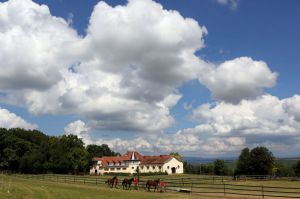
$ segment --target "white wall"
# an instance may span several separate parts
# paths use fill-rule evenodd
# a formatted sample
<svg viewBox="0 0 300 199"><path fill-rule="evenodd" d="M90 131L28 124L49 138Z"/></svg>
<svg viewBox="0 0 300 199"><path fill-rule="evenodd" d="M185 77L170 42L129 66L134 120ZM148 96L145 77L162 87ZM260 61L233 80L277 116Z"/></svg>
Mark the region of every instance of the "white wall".
<svg viewBox="0 0 300 199"><path fill-rule="evenodd" d="M183 172L183 163L179 161L175 158L171 158L170 160L166 162L163 166L163 172L165 172L165 170L168 174L172 174L172 168L174 167L176 170L176 174L182 174Z"/></svg>
<svg viewBox="0 0 300 199"><path fill-rule="evenodd" d="M183 173L183 163L179 161L175 158L170 158L165 164L161 165L157 164L158 165L147 165L139 166L140 162L127 162L126 167L122 166L115 166L108 168L105 169L100 167L100 164L97 163L97 164L93 166L90 170L90 175L95 175L95 170L97 170L97 175L99 175L105 173L130 173L132 174L136 172L136 167L137 169L138 165L141 173L156 172L165 172L165 170L168 174L172 174L172 168L174 167L176 170L176 174L180 174Z"/></svg>
<svg viewBox="0 0 300 199"><path fill-rule="evenodd" d="M161 166L163 165L158 165L158 164L156 165L145 165L139 166L140 171L141 173L156 172L162 172L163 167Z"/></svg>

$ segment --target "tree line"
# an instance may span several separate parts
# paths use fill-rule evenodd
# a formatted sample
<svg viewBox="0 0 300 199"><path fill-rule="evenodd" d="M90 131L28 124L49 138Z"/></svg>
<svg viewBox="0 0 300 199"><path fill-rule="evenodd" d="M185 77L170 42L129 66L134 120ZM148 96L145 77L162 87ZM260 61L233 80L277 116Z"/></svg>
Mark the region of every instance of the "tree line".
<svg viewBox="0 0 300 199"><path fill-rule="evenodd" d="M112 156L116 156L120 154L111 150L106 144L98 145L92 145L84 146L83 141L74 135L49 136L37 130L27 130L16 128L10 129L0 128L0 171L31 173L37 174L42 173L48 173L75 174L88 172L93 157ZM184 161L184 172L192 174L228 175L264 175L287 176L300 176L300 160L294 166L287 166L281 163L277 162L271 151L264 147L257 147L251 150L245 147L241 152L234 170L228 167L225 161L218 159L210 164L189 164ZM182 161L182 156L178 153L174 152L170 154Z"/></svg>
<svg viewBox="0 0 300 199"><path fill-rule="evenodd" d="M70 173L75 174L88 172L92 157L113 156L120 155L112 150L105 144L99 145L89 145L85 147L83 141L74 135L53 136L49 136L37 130L26 130L17 128L11 129L0 128L0 171L31 173L37 174L42 173Z"/></svg>
<svg viewBox="0 0 300 199"><path fill-rule="evenodd" d="M292 177L296 176L300 177L300 160L298 160L296 164L291 166L280 163L282 162L277 161L273 154L270 150L265 147L256 147L251 150L248 148L244 148L241 152L237 161L236 165L234 169L228 167L228 165L224 160L216 159L213 163L207 164L189 164L186 162L184 162L184 167L185 173L196 174L223 175L236 175L234 176L243 175L269 175L282 177L284 176L288 176Z"/></svg>

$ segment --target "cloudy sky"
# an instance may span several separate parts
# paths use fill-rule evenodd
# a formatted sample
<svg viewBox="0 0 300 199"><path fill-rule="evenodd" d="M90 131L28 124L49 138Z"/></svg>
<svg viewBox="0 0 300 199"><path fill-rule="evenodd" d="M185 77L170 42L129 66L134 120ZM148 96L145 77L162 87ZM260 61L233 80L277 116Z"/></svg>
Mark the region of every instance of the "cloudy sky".
<svg viewBox="0 0 300 199"><path fill-rule="evenodd" d="M66 0L0 0L0 126L6 128L21 127L27 129L38 129L50 135L76 134L87 144L107 144L120 153L132 148L148 154L177 151L187 156L210 157L235 157L243 147L267 146L278 156L300 156L300 151L300 28L300 2L296 0L281 1L253 0L249 1L243 0L108 0L104 1Z"/></svg>

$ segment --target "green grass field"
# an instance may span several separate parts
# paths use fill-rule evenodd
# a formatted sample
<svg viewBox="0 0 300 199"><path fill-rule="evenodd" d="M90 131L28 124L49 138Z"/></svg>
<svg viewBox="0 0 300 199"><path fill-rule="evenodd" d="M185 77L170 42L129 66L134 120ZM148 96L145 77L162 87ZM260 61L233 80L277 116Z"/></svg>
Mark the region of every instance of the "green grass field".
<svg viewBox="0 0 300 199"><path fill-rule="evenodd" d="M19 177L9 176L0 176L1 179L0 198L7 199L5 198L14 199L106 199L104 198L113 199L157 199L162 198L185 199L194 199L199 197L195 196L191 196L186 194L172 193L158 193L148 192L144 190L132 190L112 189L103 185L97 185L75 184L60 182L50 182L32 179L24 179Z"/></svg>
<svg viewBox="0 0 300 199"><path fill-rule="evenodd" d="M75 176L61 175L52 175L52 178L46 176L46 178L41 175L36 176L24 175L20 177L13 175L0 175L0 198L25 199L78 199L92 198L95 199L101 198L118 199L150 199L163 198L184 199L207 198L224 198L222 186L221 184L224 183L236 185L245 185L249 186L249 189L258 189L257 194L260 195L260 186L271 187L291 187L290 191L294 191L294 188L300 188L300 182L282 181L241 181L237 182L228 180L229 178L222 181L221 178L213 180L203 181L203 186L212 186L208 189L200 186L202 185L191 185L191 183L186 183L191 180L182 180L183 184L180 183L182 179L192 178L194 183L199 182L207 176L183 175L161 176L159 177L167 181L179 183L179 186L189 188L193 186L193 193L191 194L173 192L159 193L148 192L142 188L139 190L126 190L110 188L100 182L98 185L94 184L96 177L90 176L76 176L75 182L72 180ZM254 198L249 196L242 196L226 194L226 198ZM220 194L212 194L208 193L204 194L197 194L196 191L220 191ZM98 178L97 176L98 182L107 178L107 176L103 176ZM250 191L235 190L238 193L245 193ZM285 191L287 190L275 188L276 191ZM144 178L157 178L157 176L152 176ZM298 195L300 199L300 189ZM24 179L29 177L32 179ZM255 198L263 198L259 196ZM267 198L274 198L272 197L264 197Z"/></svg>

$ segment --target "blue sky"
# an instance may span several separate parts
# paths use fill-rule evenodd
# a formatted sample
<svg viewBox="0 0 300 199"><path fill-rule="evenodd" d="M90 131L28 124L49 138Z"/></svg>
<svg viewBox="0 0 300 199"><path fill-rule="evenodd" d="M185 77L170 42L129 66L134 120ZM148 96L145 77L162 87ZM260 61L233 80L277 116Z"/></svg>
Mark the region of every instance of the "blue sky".
<svg viewBox="0 0 300 199"><path fill-rule="evenodd" d="M0 113L2 117L1 126L9 128L13 127L36 128L50 135L75 134L82 138L86 143L107 143L114 149L122 152L128 149L140 150L145 153L164 153L176 151L188 156L206 156L211 157L236 156L243 147L267 146L278 156L299 156L300 126L300 69L299 65L300 39L299 12L300 2L296 0L281 1L253 0L192 0L136 1L114 0L102 2L77 0L71 3L66 0L39 0L33 1L9 0L0 4L0 24L0 44L5 46L0 57L0 68L8 73L0 76ZM45 6L49 8L50 12L45 11Z"/></svg>

